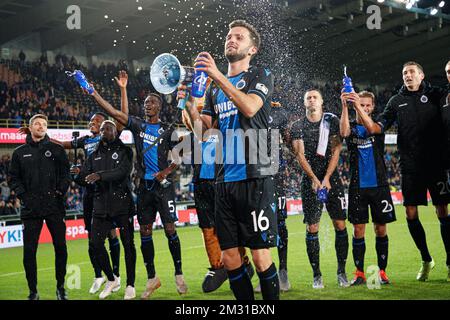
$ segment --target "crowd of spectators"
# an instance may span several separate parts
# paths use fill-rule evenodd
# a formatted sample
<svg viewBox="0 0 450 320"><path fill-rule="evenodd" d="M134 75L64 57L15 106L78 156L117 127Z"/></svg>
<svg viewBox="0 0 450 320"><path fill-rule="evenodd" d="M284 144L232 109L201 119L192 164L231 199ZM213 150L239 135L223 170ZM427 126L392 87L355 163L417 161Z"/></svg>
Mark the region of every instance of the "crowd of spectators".
<svg viewBox="0 0 450 320"><path fill-rule="evenodd" d="M119 70L128 69L127 65L122 61L117 64L107 64L93 65L89 68L78 63L74 57L69 58L65 55L58 54L55 58L55 62L50 64L44 54L38 61L0 60L0 65L17 75L18 82L10 83L0 77L0 119L8 119L13 120L13 126L19 127L23 120L28 120L33 114L40 113L46 114L50 120L61 121L88 121L93 114L99 110L94 100L82 92L77 82L66 74L66 71L82 70L87 78L101 95L115 107L120 108L120 91L113 78L118 75ZM142 105L147 93L152 90L148 70L142 70L138 72L129 72L128 94L130 114L139 116L143 115ZM172 121L173 115L172 108L162 108L161 120L166 121ZM167 99L170 103L174 99Z"/></svg>
<svg viewBox="0 0 450 320"><path fill-rule="evenodd" d="M0 215L12 215L19 214L20 210L20 201L15 194L15 192L9 188L7 180L9 168L10 160L10 155L6 154L0 158L0 192L1 190L0 199Z"/></svg>
<svg viewBox="0 0 450 320"><path fill-rule="evenodd" d="M119 70L127 70L129 75L128 93L130 113L139 116L143 115L142 104L148 92L153 91L148 70L130 71L125 61L120 61L116 64L108 64L92 65L88 67L82 65L73 56L70 58L63 54L56 54L54 62L50 63L44 53L37 61L15 60L0 60L0 64L19 75L17 82L8 84L0 75L0 119L11 119L19 126L21 121L29 119L34 113L45 113L50 120L63 121L87 121L99 109L93 99L82 92L76 81L67 75L66 71L82 70L89 81L93 83L97 90L105 99L118 108L120 104L120 92L113 78L118 75ZM274 99L278 100L296 117L303 116L305 111L302 100L304 91L308 88L317 88L322 92L324 100L324 108L326 112L340 113L340 101L341 83L327 83L323 85L310 82L300 82L293 78L284 78L277 82L275 88ZM389 99L398 88L379 90L368 88L359 88L355 86L355 90L363 89L375 92L377 105L376 111L380 112ZM165 97L161 115L162 121L169 122L174 121L175 100L173 95Z"/></svg>

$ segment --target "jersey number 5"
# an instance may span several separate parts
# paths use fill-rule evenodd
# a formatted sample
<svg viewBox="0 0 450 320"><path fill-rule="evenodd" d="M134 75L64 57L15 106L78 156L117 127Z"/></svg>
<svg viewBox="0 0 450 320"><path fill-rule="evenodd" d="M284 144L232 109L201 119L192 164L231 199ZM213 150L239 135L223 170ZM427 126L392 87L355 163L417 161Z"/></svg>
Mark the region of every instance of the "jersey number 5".
<svg viewBox="0 0 450 320"><path fill-rule="evenodd" d="M175 207L174 202L175 201L172 200L168 201L169 212L174 213L175 211Z"/></svg>

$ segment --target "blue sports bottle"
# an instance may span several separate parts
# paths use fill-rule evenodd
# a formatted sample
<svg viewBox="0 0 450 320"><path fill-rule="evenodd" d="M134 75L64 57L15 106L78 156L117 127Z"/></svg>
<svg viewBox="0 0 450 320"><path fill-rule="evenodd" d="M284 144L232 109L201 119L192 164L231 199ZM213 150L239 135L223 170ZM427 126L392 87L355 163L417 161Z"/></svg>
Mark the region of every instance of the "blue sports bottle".
<svg viewBox="0 0 450 320"><path fill-rule="evenodd" d="M352 77L351 79L348 75L347 77L347 68L348 67L344 66L344 77L342 80L343 85L344 83L344 88L343 92L348 93L355 92L355 90L353 90Z"/></svg>
<svg viewBox="0 0 450 320"><path fill-rule="evenodd" d="M203 97L206 91L206 87L208 78L208 74L206 72L202 71L196 71L192 82L192 86L191 95L194 97L199 98Z"/></svg>
<svg viewBox="0 0 450 320"><path fill-rule="evenodd" d="M79 84L81 87L88 91L89 94L92 94L94 92L94 88L89 84L84 74L79 70L75 70L73 73L69 71L65 71L68 76L72 76L76 78L75 79Z"/></svg>
<svg viewBox="0 0 450 320"><path fill-rule="evenodd" d="M343 86L344 84L343 92L348 93L354 92L354 87L353 89L352 81L350 77L348 77L347 72L347 68L348 67L344 66L344 71Z"/></svg>
<svg viewBox="0 0 450 320"><path fill-rule="evenodd" d="M317 197L320 202L325 203L327 202L328 198L328 192L327 188L322 188L317 191Z"/></svg>

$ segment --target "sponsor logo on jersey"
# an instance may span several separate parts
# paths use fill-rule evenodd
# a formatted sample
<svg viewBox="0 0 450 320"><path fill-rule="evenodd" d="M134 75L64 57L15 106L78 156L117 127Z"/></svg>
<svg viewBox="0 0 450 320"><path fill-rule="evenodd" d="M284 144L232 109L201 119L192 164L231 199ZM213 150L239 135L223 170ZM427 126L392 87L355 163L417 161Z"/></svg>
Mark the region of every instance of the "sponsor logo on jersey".
<svg viewBox="0 0 450 320"><path fill-rule="evenodd" d="M423 103L427 103L428 101L428 97L424 95L422 95L420 99L421 102Z"/></svg>
<svg viewBox="0 0 450 320"><path fill-rule="evenodd" d="M372 147L375 140L374 136L366 138L352 138L352 143L356 144L359 149L363 149Z"/></svg>
<svg viewBox="0 0 450 320"><path fill-rule="evenodd" d="M118 158L118 155L115 151L112 155L112 159L115 160L119 159Z"/></svg>
<svg viewBox="0 0 450 320"><path fill-rule="evenodd" d="M51 157L52 155L51 151L49 150L48 149L45 153L46 158L47 157Z"/></svg>
<svg viewBox="0 0 450 320"><path fill-rule="evenodd" d="M150 134L144 133L146 132L141 131L140 133L140 137L143 138L144 142L145 143L146 143L150 144L155 142L158 138L159 137L156 137Z"/></svg>
<svg viewBox="0 0 450 320"><path fill-rule="evenodd" d="M233 102L229 101L225 101L227 102L224 102L214 105L215 113L218 114L219 114L219 118L222 119L229 117L238 113L238 109L236 107Z"/></svg>

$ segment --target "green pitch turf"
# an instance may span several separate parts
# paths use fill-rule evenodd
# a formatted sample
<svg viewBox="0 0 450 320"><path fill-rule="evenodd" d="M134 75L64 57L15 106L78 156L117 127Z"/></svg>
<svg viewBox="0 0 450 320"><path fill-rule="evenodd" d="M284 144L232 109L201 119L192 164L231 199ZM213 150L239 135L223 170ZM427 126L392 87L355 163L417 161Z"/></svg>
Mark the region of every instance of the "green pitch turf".
<svg viewBox="0 0 450 320"><path fill-rule="evenodd" d="M445 253L440 234L439 224L432 206L422 207L420 217L426 231L430 251L436 263L435 269L431 272L429 280L424 283L415 280L420 264L420 256L409 234L404 216L404 208L397 205L396 209L398 221L389 225L388 232L390 241L389 258L387 273L393 283L378 289L369 289L365 286L345 288L338 288L336 281L336 258L334 248L334 233L329 217L324 213L319 234L321 247L321 266L325 287L322 291L311 289L312 273L307 257L305 245L305 227L301 220L303 216L290 216L287 221L289 233L288 262L289 277L292 287L290 292L281 294L281 299L305 300L312 299L450 299L450 282L446 282L447 270L445 263ZM218 291L208 294L202 294L201 285L208 266L208 262L204 248L200 229L195 226L177 229L181 240L184 275L189 288L187 296L179 296L176 291L173 274L174 270L166 238L162 230L155 230L154 235L156 256L155 261L157 274L161 280L162 286L153 294L152 299L233 299L227 281ZM0 249L0 299L25 299L28 293L22 262L22 248ZM68 293L70 299L98 299L98 295L90 295L88 291L93 279L93 272L87 253L87 240L68 241L68 274L66 278L66 286L77 286L73 271L80 267L80 288L70 289ZM38 288L41 299L55 299L54 257L52 244L42 244L38 250ZM136 288L138 299L145 288L146 274L140 250L140 238L137 232L135 238L137 253ZM366 232L366 251L365 268L376 264L375 237L370 224ZM120 268L122 279L122 287L119 292L112 295L108 299L123 299L126 272L122 247ZM354 267L351 252L351 237L349 237L350 246L346 272L350 281ZM272 253L278 266L278 259L275 248ZM258 280L256 274L252 281L255 286ZM348 225L349 235L353 228ZM257 294L257 299L261 299L261 295Z"/></svg>

